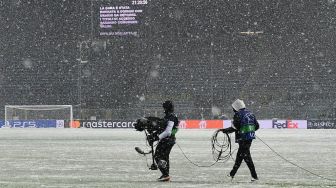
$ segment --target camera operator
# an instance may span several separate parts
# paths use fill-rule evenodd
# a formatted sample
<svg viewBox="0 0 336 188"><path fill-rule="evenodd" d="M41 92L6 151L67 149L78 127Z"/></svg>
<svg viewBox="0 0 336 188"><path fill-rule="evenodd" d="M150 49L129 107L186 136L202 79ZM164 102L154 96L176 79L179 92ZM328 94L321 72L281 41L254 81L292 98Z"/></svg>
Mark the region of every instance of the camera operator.
<svg viewBox="0 0 336 188"><path fill-rule="evenodd" d="M155 150L154 157L156 163L162 174L162 176L156 180L161 181L170 181L169 170L170 169L169 162L169 155L171 150L174 145L176 140L175 135L178 129L178 119L176 115L174 113L174 107L172 101L166 101L163 103L163 107L165 115L163 119L164 119L164 126L159 130L147 136L148 142L149 140L150 145L152 145L154 141L158 141L158 143Z"/></svg>

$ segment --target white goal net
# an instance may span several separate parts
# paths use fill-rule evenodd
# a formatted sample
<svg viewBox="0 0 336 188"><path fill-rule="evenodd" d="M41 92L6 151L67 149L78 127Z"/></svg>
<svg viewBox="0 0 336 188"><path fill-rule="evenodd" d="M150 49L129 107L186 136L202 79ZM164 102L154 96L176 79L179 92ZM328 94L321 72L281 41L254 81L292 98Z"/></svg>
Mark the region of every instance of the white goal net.
<svg viewBox="0 0 336 188"><path fill-rule="evenodd" d="M68 125L73 122L73 110L72 105L5 105L5 127L36 128L46 128L57 127L55 128L72 127Z"/></svg>

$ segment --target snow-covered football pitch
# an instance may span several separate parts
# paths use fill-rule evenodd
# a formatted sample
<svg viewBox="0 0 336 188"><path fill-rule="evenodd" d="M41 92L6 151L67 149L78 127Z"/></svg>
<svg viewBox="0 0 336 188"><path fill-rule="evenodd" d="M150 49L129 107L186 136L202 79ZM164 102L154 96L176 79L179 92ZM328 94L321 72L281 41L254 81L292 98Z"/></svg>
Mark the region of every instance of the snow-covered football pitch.
<svg viewBox="0 0 336 188"><path fill-rule="evenodd" d="M146 149L144 133L129 129L125 130L117 129L10 129L2 128L0 132L0 187L53 187L57 188L78 187L88 188L97 187L129 188L180 187L202 187L206 188L213 187L336 187L336 181L331 181L315 176L308 172L297 167L281 158L273 152L260 140L256 139L252 144L251 151L259 178L258 182L250 183L250 174L244 161L232 183L226 176L233 166L233 159L229 160L225 163L218 163L211 167L197 167L191 164L183 155L179 148L176 144L171 153L171 172L172 180L168 182L157 182L156 180L160 175L159 171L149 171L146 165L151 163L150 154L147 158L136 153L134 146ZM329 179L336 179L336 130L279 129L261 129L256 135L287 160L309 171ZM187 156L195 163L206 166L214 162L211 152L211 144L210 140L214 130L180 130L177 134L177 142ZM233 149L237 148L237 144L233 144Z"/></svg>

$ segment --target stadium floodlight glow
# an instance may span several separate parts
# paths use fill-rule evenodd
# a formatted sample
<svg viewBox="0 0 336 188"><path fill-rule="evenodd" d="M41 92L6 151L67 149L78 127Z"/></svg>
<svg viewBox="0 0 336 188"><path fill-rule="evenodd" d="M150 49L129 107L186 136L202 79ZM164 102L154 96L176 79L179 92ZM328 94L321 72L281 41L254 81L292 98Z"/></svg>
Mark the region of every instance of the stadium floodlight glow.
<svg viewBox="0 0 336 188"><path fill-rule="evenodd" d="M249 30L245 32L240 32L240 34L249 35L256 35L265 33L262 31L249 31Z"/></svg>
<svg viewBox="0 0 336 188"><path fill-rule="evenodd" d="M23 121L26 120L64 120L64 125L71 125L69 124L73 122L73 109L72 105L5 105L5 123L7 124L8 121L19 120Z"/></svg>

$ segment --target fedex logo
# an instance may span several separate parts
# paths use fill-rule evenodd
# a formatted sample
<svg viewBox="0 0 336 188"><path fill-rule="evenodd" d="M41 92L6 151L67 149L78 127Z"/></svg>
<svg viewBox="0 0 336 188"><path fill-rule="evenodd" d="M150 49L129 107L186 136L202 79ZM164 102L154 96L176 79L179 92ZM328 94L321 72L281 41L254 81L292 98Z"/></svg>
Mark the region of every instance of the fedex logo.
<svg viewBox="0 0 336 188"><path fill-rule="evenodd" d="M276 128L280 129L282 128L295 129L299 128L299 126L297 122L293 122L292 120L280 121L276 120L278 119L273 119L272 122L272 128Z"/></svg>

